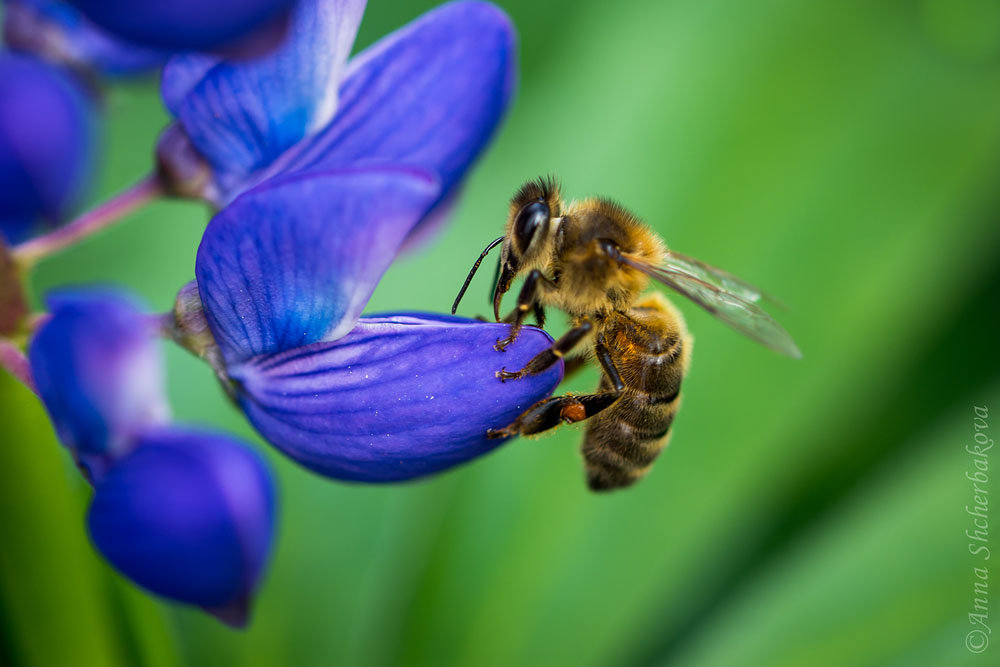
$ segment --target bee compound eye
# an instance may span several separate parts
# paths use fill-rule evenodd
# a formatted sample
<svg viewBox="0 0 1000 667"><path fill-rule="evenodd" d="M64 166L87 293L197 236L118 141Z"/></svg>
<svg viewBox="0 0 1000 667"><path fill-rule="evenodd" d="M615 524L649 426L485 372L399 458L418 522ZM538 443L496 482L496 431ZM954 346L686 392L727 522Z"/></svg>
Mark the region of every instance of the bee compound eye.
<svg viewBox="0 0 1000 667"><path fill-rule="evenodd" d="M522 253L526 252L536 232L548 222L550 214L548 205L542 201L535 201L524 206L519 212L515 221L514 232L519 249Z"/></svg>

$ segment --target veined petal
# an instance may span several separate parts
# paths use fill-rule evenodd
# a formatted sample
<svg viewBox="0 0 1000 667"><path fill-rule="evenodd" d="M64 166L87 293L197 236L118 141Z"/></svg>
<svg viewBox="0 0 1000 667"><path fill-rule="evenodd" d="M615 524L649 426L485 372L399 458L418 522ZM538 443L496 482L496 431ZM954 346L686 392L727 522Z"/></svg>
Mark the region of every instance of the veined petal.
<svg viewBox="0 0 1000 667"><path fill-rule="evenodd" d="M374 168L301 175L269 181L239 197L210 221L197 254L196 278L208 323L226 361L232 363L257 355L271 353L339 337L349 331L405 238L438 195L438 184L426 173L404 168Z"/></svg>
<svg viewBox="0 0 1000 667"><path fill-rule="evenodd" d="M0 52L0 233L11 240L23 234L28 224L35 225L41 220L56 222L64 218L75 203L87 180L93 160L94 138L94 120L89 102L66 73L31 56Z"/></svg>
<svg viewBox="0 0 1000 667"><path fill-rule="evenodd" d="M294 13L287 41L271 54L251 61L235 61L203 56L179 56L170 60L164 70L161 91L165 104L178 119L194 146L214 169L218 202L227 201L247 186L251 174L269 164L288 148L328 123L336 111L338 85L364 9L365 0L302 0Z"/></svg>
<svg viewBox="0 0 1000 667"><path fill-rule="evenodd" d="M332 123L314 137L293 149L272 168L276 171L294 172L348 165L389 163L410 165L434 171L442 181L442 199L448 196L495 132L510 101L516 77L516 33L509 19L497 6L482 2L453 2L432 11L380 41L351 60L340 94L340 108Z"/></svg>
<svg viewBox="0 0 1000 667"><path fill-rule="evenodd" d="M35 336L30 345L29 358L36 386L63 444L73 451L78 460L90 473L92 479L100 476L111 461L124 455L132 447L134 432L167 421L170 409L163 392L162 360L148 319L126 297L111 293L90 294L67 294L48 299L52 315Z"/></svg>
<svg viewBox="0 0 1000 667"><path fill-rule="evenodd" d="M115 37L95 25L72 6L58 0L8 0L4 7L4 40L11 49L26 51L56 63L78 68L93 70L108 75L124 75L142 73L162 66L170 55L165 51L142 46Z"/></svg>
<svg viewBox="0 0 1000 667"><path fill-rule="evenodd" d="M88 528L95 546L120 572L151 592L185 603L203 606L229 624L244 625L250 601L269 559L274 530L274 487L266 466L254 452L226 437L172 428L163 428L138 434L136 448L112 468L98 485L88 514Z"/></svg>
<svg viewBox="0 0 1000 667"><path fill-rule="evenodd" d="M515 343L501 353L492 346L509 331L507 325L437 315L403 314L361 318L352 332L338 341L318 343L278 354L260 356L228 369L238 386L237 399L251 422L267 440L303 465L329 477L366 482L398 481L435 473L488 452L503 442L486 438L487 429L505 427L533 403L548 396L563 378L562 361L541 374L503 383L495 375L503 367L518 369L553 342L544 331L526 326Z"/></svg>
<svg viewBox="0 0 1000 667"><path fill-rule="evenodd" d="M159 0L68 0L95 23L114 35L132 42L156 48L174 51L193 50L209 50L224 46L249 35L271 21L278 20L295 5L295 0Z"/></svg>

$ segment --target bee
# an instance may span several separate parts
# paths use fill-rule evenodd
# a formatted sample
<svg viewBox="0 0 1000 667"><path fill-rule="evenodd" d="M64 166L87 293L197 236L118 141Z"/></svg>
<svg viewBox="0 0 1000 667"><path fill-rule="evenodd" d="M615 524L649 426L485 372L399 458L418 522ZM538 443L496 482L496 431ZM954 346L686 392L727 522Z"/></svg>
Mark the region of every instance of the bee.
<svg viewBox="0 0 1000 667"><path fill-rule="evenodd" d="M501 301L516 277L525 276L515 309L501 321L512 324L508 337L498 340L495 348L501 351L514 341L530 312L542 327L547 306L567 313L572 327L548 349L538 354L518 371L499 370L497 376L505 382L541 372L585 342L589 352L565 358L567 376L592 357L602 369L598 390L592 394L555 396L537 402L507 426L487 432L493 438L537 434L562 424L588 420L582 447L587 483L594 492L626 488L645 476L669 439L671 426L680 404L682 382L689 366L693 342L681 313L660 292L644 293L651 279L673 290L752 339L786 356L802 357L790 335L760 307L762 291L727 272L667 248L663 240L635 215L611 199L589 198L564 204L555 179L543 178L525 183L511 200L505 234L490 243L473 266L452 307L453 315L482 261L495 246L503 244L492 296L494 317L499 322Z"/></svg>

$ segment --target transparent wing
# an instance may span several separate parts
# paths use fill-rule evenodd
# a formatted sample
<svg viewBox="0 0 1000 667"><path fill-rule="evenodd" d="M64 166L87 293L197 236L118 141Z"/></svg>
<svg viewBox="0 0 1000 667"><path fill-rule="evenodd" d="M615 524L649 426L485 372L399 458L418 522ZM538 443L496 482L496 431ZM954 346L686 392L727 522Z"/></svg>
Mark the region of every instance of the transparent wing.
<svg viewBox="0 0 1000 667"><path fill-rule="evenodd" d="M631 255L620 253L621 261L651 277L689 299L722 321L756 341L780 353L793 358L801 358L801 353L791 336L769 315L756 303L764 295L759 289L726 272L678 253L669 252L667 261L662 266L651 264Z"/></svg>
<svg viewBox="0 0 1000 667"><path fill-rule="evenodd" d="M695 258L670 250L667 254L664 264L664 268L678 272L685 273L704 282L718 287L751 302L758 302L764 300L783 308L784 304L779 300L755 286L726 271L713 266Z"/></svg>

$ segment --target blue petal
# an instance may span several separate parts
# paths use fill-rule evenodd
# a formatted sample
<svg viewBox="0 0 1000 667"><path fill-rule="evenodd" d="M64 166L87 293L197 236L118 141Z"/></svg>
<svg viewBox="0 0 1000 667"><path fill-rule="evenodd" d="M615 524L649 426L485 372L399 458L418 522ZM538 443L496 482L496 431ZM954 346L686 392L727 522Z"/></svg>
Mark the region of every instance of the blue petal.
<svg viewBox="0 0 1000 667"><path fill-rule="evenodd" d="M297 462L324 475L345 480L384 482L409 479L437 472L486 453L503 442L486 438L487 429L504 427L535 402L548 396L563 378L562 361L540 375L503 383L495 375L499 368L518 369L553 342L542 330L526 327L515 343L502 353L492 347L508 333L508 326L447 316L404 314L361 318L351 334L334 343L319 343L277 354L261 356L229 369L238 387L237 398L246 415L265 438Z"/></svg>
<svg viewBox="0 0 1000 667"><path fill-rule="evenodd" d="M95 546L122 573L149 591L178 601L208 608L233 625L243 625L249 601L269 560L274 530L274 489L268 470L256 454L226 437L170 428L141 433L134 451L116 464L98 485L88 515L88 528Z"/></svg>
<svg viewBox="0 0 1000 667"><path fill-rule="evenodd" d="M294 0L152 0L68 0L92 21L114 35L131 42L155 48L173 51L215 49L247 36L272 21L279 20L296 4Z"/></svg>
<svg viewBox="0 0 1000 667"><path fill-rule="evenodd" d="M209 223L196 257L196 276L208 323L228 363L337 337L349 332L404 239L437 196L438 185L425 173L401 168L347 170L272 180L240 196Z"/></svg>
<svg viewBox="0 0 1000 667"><path fill-rule="evenodd" d="M26 51L51 61L81 69L91 69L107 75L125 75L141 73L160 67L169 58L167 52L142 46L115 38L93 24L76 9L58 0L7 0L4 13L4 37L9 48Z"/></svg>
<svg viewBox="0 0 1000 667"><path fill-rule="evenodd" d="M292 145L327 124L336 111L338 84L364 8L364 0L303 0L296 10L287 43L268 56L252 61L231 61L203 56L180 56L170 60L165 68L161 88L165 104L179 120L194 146L206 159L215 173L217 192L209 196L219 202L227 201L246 186L253 173L269 164Z"/></svg>
<svg viewBox="0 0 1000 667"><path fill-rule="evenodd" d="M516 77L516 35L508 17L494 5L481 2L457 2L440 7L385 38L351 60L340 94L340 107L334 121L320 133L293 149L273 167L286 173L348 165L393 163L420 167L436 173L442 181L441 200L449 196L495 132L510 101Z"/></svg>
<svg viewBox="0 0 1000 667"><path fill-rule="evenodd" d="M41 219L51 223L63 220L76 202L90 173L94 147L92 110L86 98L65 73L30 56L0 52L0 233L22 236L26 224L37 224Z"/></svg>
<svg viewBox="0 0 1000 667"><path fill-rule="evenodd" d="M36 386L63 444L70 448L93 478L99 477L109 462L125 454L131 448L134 433L150 425L166 422L170 410L163 394L162 360L148 319L125 297L110 293L60 295L50 300L52 316L35 336L30 345L29 358Z"/></svg>

